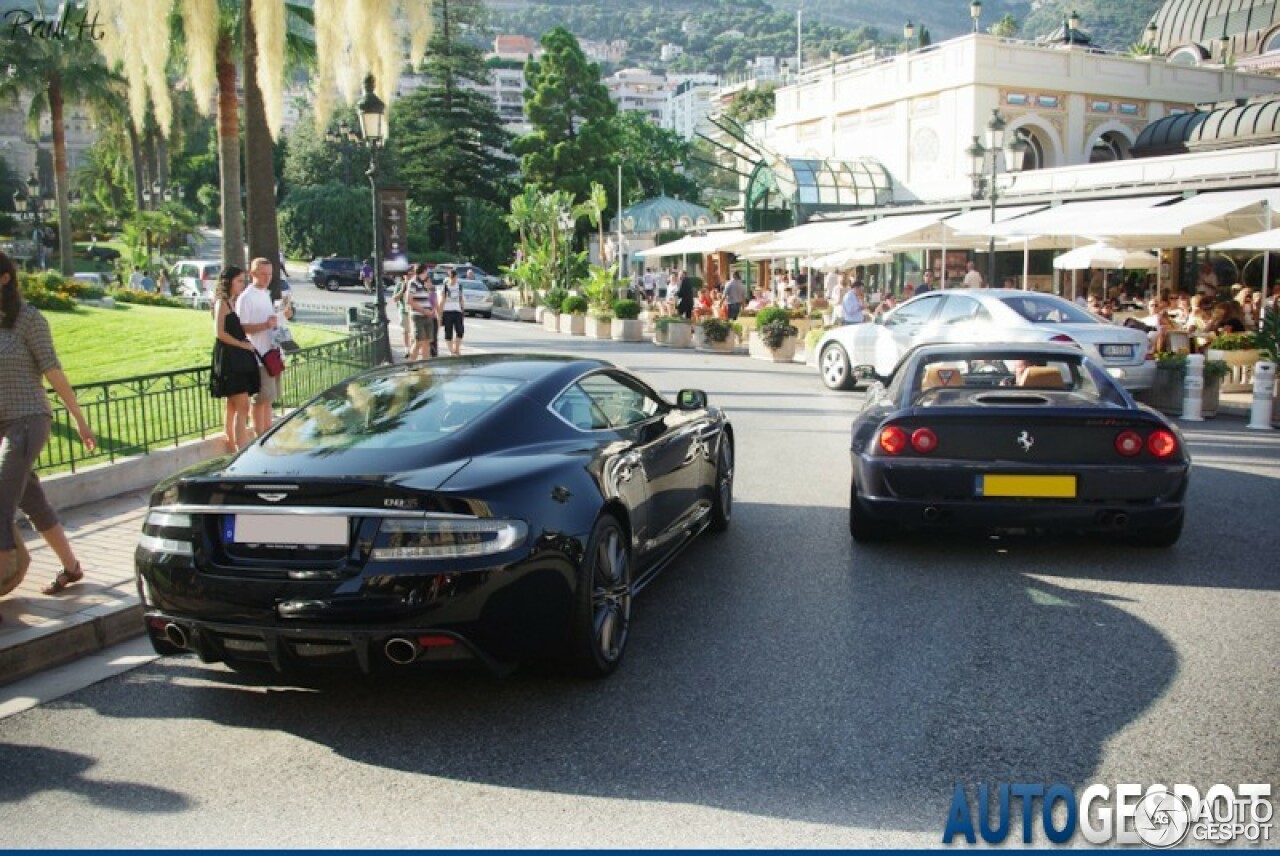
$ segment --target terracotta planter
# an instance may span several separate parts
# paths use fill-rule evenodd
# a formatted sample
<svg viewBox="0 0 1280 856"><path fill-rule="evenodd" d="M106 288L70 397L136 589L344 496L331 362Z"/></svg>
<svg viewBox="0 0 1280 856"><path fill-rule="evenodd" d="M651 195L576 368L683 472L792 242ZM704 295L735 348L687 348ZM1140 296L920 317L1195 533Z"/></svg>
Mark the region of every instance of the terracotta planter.
<svg viewBox="0 0 1280 856"><path fill-rule="evenodd" d="M777 363L793 362L798 337L794 335L786 337L781 347L777 349L770 349L765 345L758 332L753 330L749 336L749 354L754 358Z"/></svg>
<svg viewBox="0 0 1280 856"><path fill-rule="evenodd" d="M587 334L590 338L607 340L612 338L612 319L603 319L592 317L587 320Z"/></svg>
<svg viewBox="0 0 1280 856"><path fill-rule="evenodd" d="M577 336L584 336L586 332L586 316L579 314L561 314L559 317L559 333Z"/></svg>
<svg viewBox="0 0 1280 856"><path fill-rule="evenodd" d="M643 341L643 322L638 319L615 319L611 323L611 338L615 340L633 342Z"/></svg>
<svg viewBox="0 0 1280 856"><path fill-rule="evenodd" d="M551 312L550 310L543 310L541 318L544 329L553 332L558 332L559 328L559 314Z"/></svg>

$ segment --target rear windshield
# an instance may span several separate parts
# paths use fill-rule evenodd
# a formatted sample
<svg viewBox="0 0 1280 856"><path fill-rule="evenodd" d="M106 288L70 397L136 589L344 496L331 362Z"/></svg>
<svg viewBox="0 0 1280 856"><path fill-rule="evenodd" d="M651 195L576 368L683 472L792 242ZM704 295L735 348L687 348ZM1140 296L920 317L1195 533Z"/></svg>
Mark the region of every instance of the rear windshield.
<svg viewBox="0 0 1280 856"><path fill-rule="evenodd" d="M1002 302L1028 321L1035 323L1086 323L1091 324L1104 323L1084 309L1060 298L1032 293L1022 295L1000 298Z"/></svg>
<svg viewBox="0 0 1280 856"><path fill-rule="evenodd" d="M921 406L955 405L973 401L974 391L991 391L1053 393L1053 398L1073 400L1083 405L1096 405L1103 402L1121 405L1125 404L1110 382L1097 376L1094 370L1081 359L1072 357L1046 359L1041 355L1028 355L1024 358L1014 358L1004 355L997 358L960 358L950 355L940 355L937 359L921 360L912 379L913 404Z"/></svg>
<svg viewBox="0 0 1280 856"><path fill-rule="evenodd" d="M457 433L524 384L520 380L462 373L445 368L421 367L401 373L358 378L332 389L290 416L260 447L265 453L280 455L329 450L400 448L425 445Z"/></svg>

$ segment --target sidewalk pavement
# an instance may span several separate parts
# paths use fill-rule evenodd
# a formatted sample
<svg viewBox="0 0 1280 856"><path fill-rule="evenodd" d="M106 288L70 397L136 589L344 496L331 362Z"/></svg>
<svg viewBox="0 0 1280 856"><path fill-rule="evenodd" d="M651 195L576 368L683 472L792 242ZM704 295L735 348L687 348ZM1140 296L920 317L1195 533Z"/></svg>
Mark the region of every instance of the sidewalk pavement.
<svg viewBox="0 0 1280 856"><path fill-rule="evenodd" d="M59 512L85 573L85 579L59 596L44 596L39 590L56 575L60 566L54 554L28 526L22 530L33 561L22 586L0 600L0 685L7 684L120 643L143 632L142 610L134 582L134 551L146 512L147 491L137 491ZM1249 394L1223 394L1217 419L1248 419L1251 399ZM403 348L395 346L397 360L403 358Z"/></svg>

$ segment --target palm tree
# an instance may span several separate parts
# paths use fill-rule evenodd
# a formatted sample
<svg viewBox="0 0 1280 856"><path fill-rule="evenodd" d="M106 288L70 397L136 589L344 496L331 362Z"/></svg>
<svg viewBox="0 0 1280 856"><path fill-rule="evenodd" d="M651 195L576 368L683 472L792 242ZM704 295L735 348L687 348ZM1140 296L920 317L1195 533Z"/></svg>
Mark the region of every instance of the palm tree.
<svg viewBox="0 0 1280 856"><path fill-rule="evenodd" d="M605 253L604 230L605 213L608 207L608 194L604 187L598 182L593 181L589 189L587 199L582 203L574 208L574 217L586 217L591 225L598 229L600 259L603 263Z"/></svg>
<svg viewBox="0 0 1280 856"><path fill-rule="evenodd" d="M63 275L70 276L73 272L66 143L64 114L68 102L86 104L108 101L117 97L112 85L117 79L108 69L90 41L74 40L65 41L37 38L6 38L9 74L0 77L0 97L17 98L25 93L32 96L27 116L27 126L30 133L37 136L40 121L47 111L50 118L53 147L54 187L58 215L59 267ZM37 1L37 14L44 14L43 5Z"/></svg>

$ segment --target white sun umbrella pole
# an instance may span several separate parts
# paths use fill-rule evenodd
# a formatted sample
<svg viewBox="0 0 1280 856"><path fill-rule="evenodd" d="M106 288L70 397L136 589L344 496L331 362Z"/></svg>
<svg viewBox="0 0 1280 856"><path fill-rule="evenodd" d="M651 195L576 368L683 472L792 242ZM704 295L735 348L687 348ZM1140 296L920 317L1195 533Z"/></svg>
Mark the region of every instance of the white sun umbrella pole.
<svg viewBox="0 0 1280 856"><path fill-rule="evenodd" d="M1022 290L1025 291L1029 290L1029 237L1024 236L1023 270L1022 275Z"/></svg>
<svg viewBox="0 0 1280 856"><path fill-rule="evenodd" d="M1264 250L1262 272L1262 295L1261 308L1258 321L1260 326L1268 310L1268 300L1271 288L1269 266L1270 252ZM1264 201L1263 205L1264 211L1265 231L1270 232L1272 228L1272 210L1270 205Z"/></svg>

